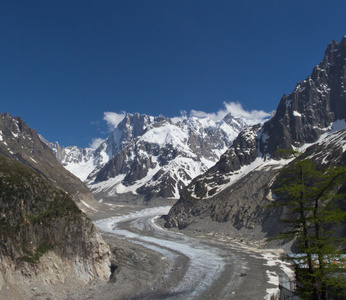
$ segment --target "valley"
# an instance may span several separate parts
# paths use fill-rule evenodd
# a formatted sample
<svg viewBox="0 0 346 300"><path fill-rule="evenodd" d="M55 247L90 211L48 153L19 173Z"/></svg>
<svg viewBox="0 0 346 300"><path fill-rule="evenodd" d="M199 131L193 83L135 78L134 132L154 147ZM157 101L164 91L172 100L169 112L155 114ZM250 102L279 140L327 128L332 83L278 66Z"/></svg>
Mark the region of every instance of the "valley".
<svg viewBox="0 0 346 300"><path fill-rule="evenodd" d="M171 206L151 207L107 205L108 209L102 213L98 212L94 223L101 231L105 239L111 246L115 244L119 252L119 245L131 250L131 254L123 256L118 262L122 266L117 274L115 282L111 280L108 284L95 285L89 284L88 288L68 295L68 299L80 300L85 299L247 299L264 299L267 294L276 290L278 283L277 274L291 271L286 264L278 259L281 250L260 249L256 246L235 241L230 237L226 240L214 233L205 236L193 237L177 231L169 231L162 227L163 221L160 216L168 212Z"/></svg>
<svg viewBox="0 0 346 300"><path fill-rule="evenodd" d="M176 118L127 113L108 137L95 149L74 146L64 147L46 140L19 117L13 117L8 113L0 114L0 299L58 300L190 299L267 299L278 290L279 275L292 273L287 264L280 260L280 254L297 251L296 242L285 239L273 242L269 239L291 229L281 222L294 217L284 205L273 207L288 196L277 191L282 184L280 172L302 158L308 160L322 170L346 165L346 35L339 43L334 41L328 45L323 59L306 79L298 82L293 92L287 96L283 95L275 112L270 119L252 120L229 113L216 122L208 117L183 116ZM334 203L341 212L346 212L345 201L346 181L340 181L322 204L332 212ZM340 225L327 220L324 230L330 227L341 237L345 237L346 227L344 215L340 215ZM279 154L281 149L302 152L300 157ZM308 185L313 186L317 182L312 180Z"/></svg>

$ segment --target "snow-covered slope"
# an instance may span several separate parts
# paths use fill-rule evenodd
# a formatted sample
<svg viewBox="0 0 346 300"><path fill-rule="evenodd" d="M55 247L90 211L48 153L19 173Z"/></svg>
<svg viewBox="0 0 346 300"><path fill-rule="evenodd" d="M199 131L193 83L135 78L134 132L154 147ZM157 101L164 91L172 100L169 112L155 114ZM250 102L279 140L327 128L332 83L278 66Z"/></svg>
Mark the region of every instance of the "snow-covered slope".
<svg viewBox="0 0 346 300"><path fill-rule="evenodd" d="M117 153L111 158L109 162L94 175L89 176L89 187L97 194L102 192L109 196L113 196L120 193L132 192L144 195L148 198L161 197L178 198L180 190L196 176L205 171L217 161L220 156L229 146L239 131L246 124L241 120L235 120L229 116L220 122L215 122L210 119L184 118L174 120L160 116L156 119L151 117L139 115L128 115L123 122L127 125L120 123L115 132L126 129L130 134L124 135L133 137L131 141L125 140ZM143 123L147 126L142 130L135 130L141 134L133 134L136 122L143 117L148 121ZM230 121L237 124L236 128Z"/></svg>
<svg viewBox="0 0 346 300"><path fill-rule="evenodd" d="M186 189L183 196L196 199L208 199L215 196L235 184L244 177L254 171L260 171L270 166L279 169L293 160L291 159L274 159L270 157L259 155L257 147L257 139L260 126L254 126L244 129L236 139L233 144L213 167L203 174L195 178ZM295 150L302 153L307 151L307 158L313 159L317 164L333 164L335 165L342 164L342 160L346 161L346 144L346 122L343 120L337 120L324 129L327 132L320 136L318 140L313 143L306 143Z"/></svg>
<svg viewBox="0 0 346 300"><path fill-rule="evenodd" d="M148 199L156 197L178 198L180 190L194 178L204 172L213 165L228 148L241 130L247 126L252 121L241 118L235 118L230 114L226 115L221 121L214 121L209 118L185 117L171 119L163 116L154 117L136 113L137 114L127 114L105 141L95 150L89 148L83 149L73 146L64 148L57 144L49 144L62 164L68 170L86 182L96 196L103 197L112 197L118 194L129 193L143 195Z"/></svg>

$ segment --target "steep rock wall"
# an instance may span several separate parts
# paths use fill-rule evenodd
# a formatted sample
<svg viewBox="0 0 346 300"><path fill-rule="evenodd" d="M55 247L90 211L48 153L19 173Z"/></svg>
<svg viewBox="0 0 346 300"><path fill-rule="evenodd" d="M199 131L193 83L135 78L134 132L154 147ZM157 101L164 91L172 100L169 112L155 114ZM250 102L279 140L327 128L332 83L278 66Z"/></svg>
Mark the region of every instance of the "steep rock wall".
<svg viewBox="0 0 346 300"><path fill-rule="evenodd" d="M0 278L0 290L6 286L11 285L16 290L33 282L52 283L64 283L70 276L83 283L86 283L96 278L108 280L110 273L110 253L108 245L104 242L97 229L86 215L82 213L68 194L53 186L43 177L35 171L15 160L0 155Z"/></svg>

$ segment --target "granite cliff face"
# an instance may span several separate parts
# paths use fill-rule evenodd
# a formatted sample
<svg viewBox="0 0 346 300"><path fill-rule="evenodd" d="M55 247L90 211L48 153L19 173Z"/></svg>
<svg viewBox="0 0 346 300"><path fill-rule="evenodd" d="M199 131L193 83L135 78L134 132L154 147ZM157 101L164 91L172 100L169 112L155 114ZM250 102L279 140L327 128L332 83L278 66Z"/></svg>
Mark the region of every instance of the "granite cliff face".
<svg viewBox="0 0 346 300"><path fill-rule="evenodd" d="M290 149L294 147L303 150L307 148L307 152L316 162L325 164L339 161L339 165L345 165L346 92L345 88L346 74L346 35L340 43L333 42L328 46L323 61L313 69L312 75L300 82L291 94L282 98L277 109L275 116L261 126L255 126L245 129L235 140L231 146L216 164L206 172L193 180L181 193L180 200L173 206L166 219L166 228L174 227L185 228L189 226L195 228L201 227L209 222L218 222L235 234L241 234L250 238L260 239L278 233L282 228L278 221L283 212L277 209L269 210L264 208L273 201L271 188L275 182L277 172L290 161L280 159L276 155L277 148Z"/></svg>
<svg viewBox="0 0 346 300"><path fill-rule="evenodd" d="M184 191L184 196L195 197L193 198L199 199L208 198L219 192L220 187L227 185L231 182L229 176L225 175L238 171L242 166L247 165L254 161L256 159L257 155L256 139L258 130L260 129L260 125L255 125L248 128L241 132L235 140L232 145L221 157L219 161L204 174L195 178L191 183Z"/></svg>

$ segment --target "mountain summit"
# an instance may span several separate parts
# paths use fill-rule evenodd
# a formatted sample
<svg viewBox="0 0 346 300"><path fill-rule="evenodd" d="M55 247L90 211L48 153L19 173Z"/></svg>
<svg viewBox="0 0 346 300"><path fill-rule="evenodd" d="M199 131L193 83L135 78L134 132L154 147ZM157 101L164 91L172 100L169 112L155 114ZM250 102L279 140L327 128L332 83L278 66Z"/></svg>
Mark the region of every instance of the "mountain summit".
<svg viewBox="0 0 346 300"><path fill-rule="evenodd" d="M147 200L158 197L178 199L180 190L188 184L195 177L204 172L213 165L228 148L241 130L248 126L248 121L240 117L234 117L229 113L220 121L214 121L209 118L186 117L174 118L167 118L163 116L154 117L139 113L134 114L127 114L105 141L96 150L73 147L62 148L57 144L50 144L59 160L67 169L86 182L97 198L108 198L121 194L129 196L133 195L141 197Z"/></svg>
<svg viewBox="0 0 346 300"><path fill-rule="evenodd" d="M292 93L287 96L283 96L279 104L275 115L270 121L266 122L260 132L259 149L263 154L268 154L272 155L278 148L287 149L293 147L300 147L306 143L314 143L321 135L327 131L331 123L337 120L341 120L346 118L346 93L345 89L346 81L346 37L344 37L340 43L334 41L328 45L322 62L313 69L311 76L302 81L298 82L296 87Z"/></svg>

